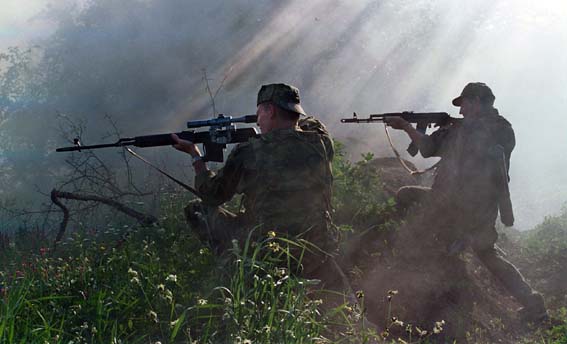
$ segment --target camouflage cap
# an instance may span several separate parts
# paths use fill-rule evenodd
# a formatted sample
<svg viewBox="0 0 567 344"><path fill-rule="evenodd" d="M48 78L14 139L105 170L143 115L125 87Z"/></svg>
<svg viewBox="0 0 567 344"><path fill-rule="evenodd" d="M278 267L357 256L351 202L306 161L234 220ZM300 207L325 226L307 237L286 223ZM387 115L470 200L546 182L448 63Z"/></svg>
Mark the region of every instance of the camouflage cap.
<svg viewBox="0 0 567 344"><path fill-rule="evenodd" d="M302 115L306 114L300 103L299 91L296 87L286 84L280 83L278 84L273 84L263 85L258 92L257 105L259 105L265 102L272 102L282 108Z"/></svg>
<svg viewBox="0 0 567 344"><path fill-rule="evenodd" d="M452 104L455 106L461 106L462 98L473 98L478 96L483 103L488 103L493 104L495 97L491 90L485 83L479 82L473 82L467 84L464 88L459 97L453 99Z"/></svg>

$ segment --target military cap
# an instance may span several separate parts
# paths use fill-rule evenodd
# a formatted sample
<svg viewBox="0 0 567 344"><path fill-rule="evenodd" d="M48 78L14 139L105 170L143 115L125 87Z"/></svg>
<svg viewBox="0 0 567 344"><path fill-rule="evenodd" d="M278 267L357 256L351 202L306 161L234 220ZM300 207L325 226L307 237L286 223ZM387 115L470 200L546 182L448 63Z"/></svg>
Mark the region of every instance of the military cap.
<svg viewBox="0 0 567 344"><path fill-rule="evenodd" d="M485 83L477 82L473 82L466 85L461 93L461 95L454 99L453 98L452 104L455 106L461 106L462 98L473 98L478 96L480 98L481 102L486 103L493 104L495 97L492 91Z"/></svg>
<svg viewBox="0 0 567 344"><path fill-rule="evenodd" d="M276 105L286 110L294 112L302 115L306 114L300 103L299 90L295 87L287 84L280 83L276 84L271 84L263 85L258 92L257 105L267 102L272 102Z"/></svg>

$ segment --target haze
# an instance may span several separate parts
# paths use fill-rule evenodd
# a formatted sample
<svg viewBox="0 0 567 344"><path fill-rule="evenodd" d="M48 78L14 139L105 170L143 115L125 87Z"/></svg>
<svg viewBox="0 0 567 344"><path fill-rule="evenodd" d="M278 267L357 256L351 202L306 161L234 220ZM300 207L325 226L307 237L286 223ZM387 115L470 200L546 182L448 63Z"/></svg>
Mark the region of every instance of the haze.
<svg viewBox="0 0 567 344"><path fill-rule="evenodd" d="M214 89L227 76L216 100L217 111L228 114L254 113L256 92L261 84L272 82L288 82L300 88L305 109L323 119L337 138L347 143L353 160L362 152L372 151L378 156L392 156L381 126L349 126L339 123L340 117L348 117L355 111L360 114L413 110L459 112L449 103L469 81L484 81L496 94L496 107L515 127L517 146L512 156L511 189L519 229L529 229L559 209L567 199L566 159L567 105L567 23L567 4L560 0L527 1L483 0L465 1L321 1L200 1L122 1L60 2L47 8L48 2L38 0L23 2L10 0L4 3L0 18L0 49L5 52L9 46L36 47L37 71L46 71L38 82L29 75L22 79L32 84L49 85L44 93L24 92L14 99L4 98L0 136L20 143L3 146L3 168L24 161L29 165L63 162L63 157L52 154L53 147L65 144L56 133L53 119L57 112L78 118L87 118L93 131L102 123L102 114L111 113L124 133L129 136L165 131L182 130L186 119L211 117L210 101L202 80L204 68ZM183 158L162 147L160 153L148 153L175 160ZM407 146L408 138L395 133L395 143L401 151ZM34 109L34 120L21 114L20 108ZM47 137L40 143L21 144L42 135ZM421 167L433 162L410 158ZM100 138L92 134L91 141Z"/></svg>

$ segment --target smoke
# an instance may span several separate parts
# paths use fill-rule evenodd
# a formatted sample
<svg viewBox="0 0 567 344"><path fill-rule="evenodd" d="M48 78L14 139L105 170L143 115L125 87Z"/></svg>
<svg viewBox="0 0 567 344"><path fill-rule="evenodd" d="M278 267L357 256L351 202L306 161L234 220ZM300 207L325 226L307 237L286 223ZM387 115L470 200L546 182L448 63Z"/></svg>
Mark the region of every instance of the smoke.
<svg viewBox="0 0 567 344"><path fill-rule="evenodd" d="M512 156L511 187L518 228L528 229L558 209L567 198L567 185L564 174L567 163L561 154L567 147L565 140L567 121L563 118L567 102L567 52L563 49L567 27L561 19L567 15L567 6L560 0L527 1L479 0L464 2L440 1L346 1L196 0L190 1L95 0L52 4L41 13L42 20L50 20L50 34L18 43L23 48L33 46L25 66L15 66L4 59L0 65L3 77L0 104L3 163L23 164L34 171L46 171L63 162L64 157L53 153L54 147L65 144L57 134L55 115L59 113L87 121L89 130L82 139L87 144L96 142L107 129L102 116L109 113L126 136L182 130L185 120L210 117L212 112L203 77L205 70L212 90L221 87L215 101L216 111L230 115L255 112L255 97L260 84L272 82L287 82L300 87L304 109L324 120L333 134L348 144L354 159L362 152L371 151L380 156L392 155L381 126L351 126L339 123L340 117L348 117L355 111L360 114L410 110L459 112L449 103L469 81L482 81L491 86L496 96L496 106L516 129L517 146ZM173 161L185 158L165 147L147 153ZM401 133L393 133L396 145L404 149L409 140ZM426 166L432 163L413 157L418 166ZM49 185L49 177L44 177L41 185Z"/></svg>

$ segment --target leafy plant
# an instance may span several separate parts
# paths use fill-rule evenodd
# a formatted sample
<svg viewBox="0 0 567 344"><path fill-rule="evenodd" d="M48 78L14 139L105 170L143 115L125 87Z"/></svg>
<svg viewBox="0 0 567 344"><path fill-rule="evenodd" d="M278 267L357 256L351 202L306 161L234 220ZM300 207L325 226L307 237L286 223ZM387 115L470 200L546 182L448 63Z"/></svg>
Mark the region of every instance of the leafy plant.
<svg viewBox="0 0 567 344"><path fill-rule="evenodd" d="M374 157L372 153L363 154L360 161L353 163L348 160L345 153L344 146L341 142L335 140L335 157L333 163L334 184L333 195L333 206L335 210L333 217L335 223L346 228L353 227L365 229L385 223L383 222L390 218L394 210L395 201L386 195L381 185L380 178L373 169L369 168L369 163Z"/></svg>

